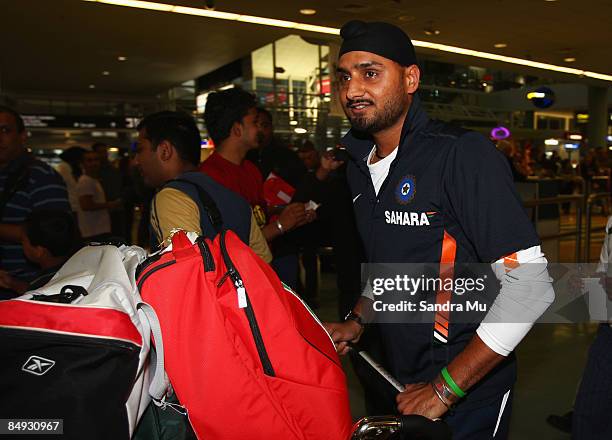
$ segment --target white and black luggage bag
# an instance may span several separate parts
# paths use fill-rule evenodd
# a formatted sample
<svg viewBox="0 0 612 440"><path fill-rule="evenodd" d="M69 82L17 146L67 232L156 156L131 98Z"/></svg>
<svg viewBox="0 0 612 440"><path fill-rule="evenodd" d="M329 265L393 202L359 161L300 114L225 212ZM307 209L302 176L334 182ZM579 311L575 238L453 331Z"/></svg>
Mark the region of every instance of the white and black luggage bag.
<svg viewBox="0 0 612 440"><path fill-rule="evenodd" d="M129 439L149 401L148 378L149 329L140 322L137 306L140 300L134 280L135 269L146 257L145 251L137 247L101 245L85 247L71 257L47 285L15 299L0 302L0 419L63 419L63 439Z"/></svg>

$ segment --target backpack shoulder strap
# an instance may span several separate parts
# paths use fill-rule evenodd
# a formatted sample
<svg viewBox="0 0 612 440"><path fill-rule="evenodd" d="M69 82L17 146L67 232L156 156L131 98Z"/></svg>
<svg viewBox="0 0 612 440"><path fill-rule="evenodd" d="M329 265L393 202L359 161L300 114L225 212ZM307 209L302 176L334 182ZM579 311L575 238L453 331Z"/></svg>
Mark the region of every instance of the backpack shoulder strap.
<svg viewBox="0 0 612 440"><path fill-rule="evenodd" d="M185 179L173 179L165 183L162 189L169 186L172 182L185 183L194 187L198 193L198 197L206 212L208 218L217 233L223 232L224 228L223 221L221 213L212 197L210 195L203 187L195 182Z"/></svg>

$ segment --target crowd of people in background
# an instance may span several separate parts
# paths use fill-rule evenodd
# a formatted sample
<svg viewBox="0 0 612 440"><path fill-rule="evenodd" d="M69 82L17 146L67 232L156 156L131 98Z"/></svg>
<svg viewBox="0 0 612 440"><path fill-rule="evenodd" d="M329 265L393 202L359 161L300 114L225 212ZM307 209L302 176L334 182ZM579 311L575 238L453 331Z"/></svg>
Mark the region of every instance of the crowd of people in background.
<svg viewBox="0 0 612 440"><path fill-rule="evenodd" d="M21 116L10 108L0 107L0 299L12 298L46 284L75 251L89 242L122 242L156 250L165 245L176 228L195 232L208 238L216 236L218 225L206 214L209 203L215 203L220 208L224 225L233 231L275 270L281 280L300 294L313 309L318 308L320 254L323 249L333 249L328 261L334 266L338 296L338 317L342 318L355 302L361 291L361 264L365 259L354 216L351 195L346 177L347 152L340 147L326 148L307 140L291 145L274 135L274 121L270 112L258 106L253 95L240 89L231 89L210 94L204 116L208 133L217 148L201 162L202 138L193 116L180 112L166 111L146 116L137 127L138 137L133 150L122 152L111 162L107 144L95 143L88 147L70 147L60 155L61 162L54 169L28 152L26 131ZM496 142L498 149L506 157L515 182L525 182L531 179L568 178L559 188L561 193L571 194L579 189L574 178L580 176L592 191L609 191L608 180L594 178L610 176L611 165L607 148L591 149L562 158L557 151L535 153L532 146L504 140ZM371 373L354 363L357 375L370 396ZM369 407L370 412L386 412L388 408ZM559 418L567 424L570 414ZM378 399L369 397L370 404Z"/></svg>
<svg viewBox="0 0 612 440"><path fill-rule="evenodd" d="M52 274L78 247L90 242L121 241L154 250L165 242L176 227L214 237L214 229L200 213L204 210L195 191L175 182L190 179L209 193L226 214L226 224L236 231L245 228L244 241L276 270L281 280L301 293L311 306L318 307L318 252L321 247L332 246L337 250L333 258L338 270L338 285L343 296L341 310L345 309L359 290L359 265L362 260L350 202L350 194L343 175L344 157L339 158L307 141L295 149L274 135L272 114L259 106L252 95L237 88L211 95L205 116L208 131L216 146L216 151L200 164L201 138L193 117L179 112L162 112L145 117L138 128L138 139L131 151L122 151L111 160L108 144L94 143L90 146L73 146L63 151L55 168L33 158L26 145L26 132L20 115L9 108L0 108L3 143L15 151L2 160L3 197L1 201L0 284L3 298L15 296L31 288L42 272ZM27 233L40 216L41 211L48 220L42 237L60 236L64 246L61 250L43 240L33 240ZM10 211L21 192L43 195L45 199L28 198L19 208L19 217ZM50 261L33 258L30 242L47 250L51 256ZM35 179L39 167L45 178ZM304 277L300 277L300 264L303 268ZM171 146L166 151L164 141Z"/></svg>
<svg viewBox="0 0 612 440"><path fill-rule="evenodd" d="M534 152L534 148L529 142L521 146L519 142L508 140L500 140L496 144L508 159L515 181L525 181L529 177L550 178L576 176L589 180L596 176L609 176L612 164L608 149L603 147L597 148L586 148L566 151L562 158L557 150Z"/></svg>
<svg viewBox="0 0 612 440"><path fill-rule="evenodd" d="M311 306L318 307L319 259L322 249L335 249L330 259L336 270L340 299L339 310L344 310L359 290L359 265L363 258L354 224L350 195L343 173L348 156L336 157L334 149L306 140L290 143L274 135L274 122L271 112L258 106L252 94L237 88L210 94L204 117L208 133L217 148L206 160L200 163L200 137L192 117L178 112L164 112L147 120L153 121L159 136L172 137L174 143L182 143L181 130L191 123L193 142L180 147L193 156L181 170L204 173L218 184L245 199L250 209L248 242L255 251L271 264L284 282L298 291ZM23 179L23 161L32 191L46 199L34 200L15 217L11 208L20 191L10 194L13 183L7 181L0 205L2 218L0 286L9 296L23 291L41 268L25 255L25 234L11 226L35 221L29 215L43 209L60 207L71 214L79 241L72 244L71 249L78 249L78 243L109 240L113 237L148 248L155 244L163 243L172 228L178 226L200 231L198 219L177 224L166 219L194 217L186 211L198 211L199 207L173 195L172 188L163 188L167 180L176 179L180 172L153 184L147 181L147 173L158 172L152 164L138 160L139 145L129 151L123 150L110 161L109 144L95 143L88 147L73 146L63 152L54 172L45 164L27 154L25 128L19 115L11 109L0 108L0 119L5 143L11 143L17 153L2 160L2 179ZM579 176L590 183L595 176L609 176L611 166L607 148L588 149L582 157L578 150L562 158L557 151L539 152L529 143L502 140L497 142L498 149L506 156L516 182L522 182L532 178L550 178ZM578 189L575 183L567 183L560 192L570 194ZM594 190L609 190L605 181L591 185ZM50 193L60 190L58 182L63 182L62 197ZM47 174L38 180L37 169ZM66 251L54 252L64 259ZM160 221L167 224L159 230Z"/></svg>

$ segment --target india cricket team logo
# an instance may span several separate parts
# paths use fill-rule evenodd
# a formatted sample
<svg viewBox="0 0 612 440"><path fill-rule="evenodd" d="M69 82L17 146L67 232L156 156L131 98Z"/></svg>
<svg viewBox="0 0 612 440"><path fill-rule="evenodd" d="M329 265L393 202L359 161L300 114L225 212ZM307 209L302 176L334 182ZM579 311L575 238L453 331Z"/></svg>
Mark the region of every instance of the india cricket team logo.
<svg viewBox="0 0 612 440"><path fill-rule="evenodd" d="M409 175L400 179L395 191L396 200L400 204L404 205L410 203L414 197L416 193L416 180L414 176Z"/></svg>

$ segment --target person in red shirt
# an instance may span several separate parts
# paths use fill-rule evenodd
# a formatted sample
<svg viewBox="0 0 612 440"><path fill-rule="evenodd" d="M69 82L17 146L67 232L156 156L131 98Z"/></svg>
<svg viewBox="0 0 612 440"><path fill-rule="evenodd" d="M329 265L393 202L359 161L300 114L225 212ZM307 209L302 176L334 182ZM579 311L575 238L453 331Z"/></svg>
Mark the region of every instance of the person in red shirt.
<svg viewBox="0 0 612 440"><path fill-rule="evenodd" d="M231 149L219 147L211 156L200 165L200 170L207 174L220 184L244 197L252 207L257 206L265 206L263 191L263 179L261 174L257 167L249 160L241 160L241 154L233 154L241 149L239 145L238 149ZM232 160L233 156L236 156L236 161Z"/></svg>
<svg viewBox="0 0 612 440"><path fill-rule="evenodd" d="M251 205L256 218L261 227L264 236L269 243L281 235L310 222L316 218L315 210L306 210L305 203L290 203L280 209L267 207L263 194L263 178L257 167L245 158L248 151L258 147L262 139L262 133L259 127L255 96L239 88L232 89L211 93L208 97L204 117L208 132L215 145L215 152L200 165L200 170L219 183L243 196ZM275 255L272 264L283 281L293 287L297 284L297 255L293 255L290 262ZM278 215L273 222L269 220L272 215Z"/></svg>

